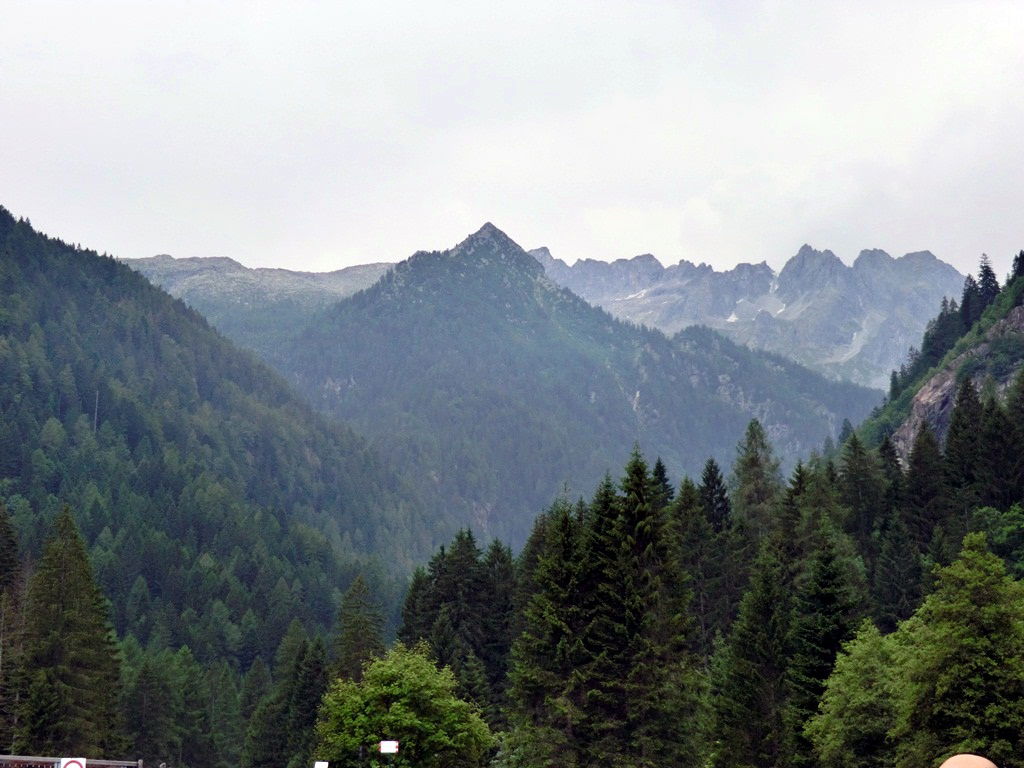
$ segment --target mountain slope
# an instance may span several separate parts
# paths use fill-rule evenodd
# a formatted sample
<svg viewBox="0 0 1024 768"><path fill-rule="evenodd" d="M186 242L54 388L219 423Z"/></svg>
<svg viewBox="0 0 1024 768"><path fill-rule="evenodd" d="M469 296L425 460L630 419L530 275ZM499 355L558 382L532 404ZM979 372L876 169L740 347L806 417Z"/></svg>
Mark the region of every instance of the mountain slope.
<svg viewBox="0 0 1024 768"><path fill-rule="evenodd" d="M942 442L947 432L960 383L968 376L979 391L1003 396L1024 364L1024 277L1018 277L1007 285L977 323L956 342L939 363L921 375L863 425L862 430L868 440L877 443L886 435L890 436L899 454L904 458L908 456L915 437L922 424L927 423Z"/></svg>
<svg viewBox="0 0 1024 768"><path fill-rule="evenodd" d="M436 543L411 493L354 434L315 415L275 374L220 336L197 314L121 263L40 235L0 207L0 492L29 550L37 552L48 525L63 503L70 504L89 544L97 575L113 605L116 627L156 646L188 644L201 659L226 658L245 666L256 654L268 658L293 617L313 626L331 626L339 597L357 569L370 568L384 595L391 589L373 555L400 570L426 555Z"/></svg>
<svg viewBox="0 0 1024 768"><path fill-rule="evenodd" d="M198 311L223 333L236 342L263 355L296 335L319 310L376 282L392 265L383 263L361 265L326 273L299 272L281 269L249 268L229 258L177 258L161 255L148 258L125 260L127 264L174 296L183 300Z"/></svg>
<svg viewBox="0 0 1024 768"><path fill-rule="evenodd" d="M547 279L541 264L489 223L451 251L415 254L371 287L326 310L302 337L271 359L318 408L349 421L422 482L422 488L456 508L483 531L521 541L531 520L568 481L573 493L588 492L606 470L622 465L635 439L649 455L661 455L673 476L696 472L710 454L728 466L747 421L759 417L789 461L810 451L846 417L858 420L877 401L876 392L831 382L779 357L748 351L705 329L693 329L671 341L661 333L620 322Z"/></svg>
<svg viewBox="0 0 1024 768"><path fill-rule="evenodd" d="M881 250L863 251L849 268L829 251L817 251L805 245L776 276L766 264L741 264L731 270L718 273L705 263L697 266L687 261L665 268L650 254L608 264L591 260L580 260L570 267L543 249L532 251L553 280L621 318L645 324L672 333L693 324L707 324L738 342L784 355L833 377L884 389L889 372L900 364L909 346L920 338L925 322L943 297L958 295L964 276L926 251L894 259Z"/></svg>

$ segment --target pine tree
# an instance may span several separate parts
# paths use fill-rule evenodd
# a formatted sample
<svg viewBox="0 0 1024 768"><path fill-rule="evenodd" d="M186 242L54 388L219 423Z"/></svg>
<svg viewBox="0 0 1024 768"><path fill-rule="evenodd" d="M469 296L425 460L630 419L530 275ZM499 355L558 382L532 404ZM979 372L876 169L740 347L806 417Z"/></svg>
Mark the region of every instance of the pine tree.
<svg viewBox="0 0 1024 768"><path fill-rule="evenodd" d="M27 605L25 671L37 696L29 692L15 741L25 753L38 753L44 746L53 748L53 754L79 754L120 756L126 743L119 705L120 659L109 618L109 608L93 577L86 549L69 510L66 506L55 520L53 535L47 543L30 585ZM29 709L42 703L57 714L50 730L43 728Z"/></svg>
<svg viewBox="0 0 1024 768"><path fill-rule="evenodd" d="M429 630L427 605L430 582L426 570L418 566L414 571L405 598L402 611L402 624L398 632L398 639L410 647L415 645L418 641L425 638Z"/></svg>
<svg viewBox="0 0 1024 768"><path fill-rule="evenodd" d="M481 660L484 665L491 696L484 713L488 724L496 730L502 730L504 725L503 713L506 706L506 696L505 692L512 639L513 604L515 587L515 565L510 548L495 539L489 547L484 558L484 567L486 574L486 591L483 622L484 645Z"/></svg>
<svg viewBox="0 0 1024 768"><path fill-rule="evenodd" d="M1006 399L1006 410L1011 430L1011 438L1016 446L1024 445L1024 368L1022 368L1015 378ZM1010 492L1013 498L1017 500L1024 500L1024 451L1015 450L1010 458L1012 468L1009 475L1011 479Z"/></svg>
<svg viewBox="0 0 1024 768"><path fill-rule="evenodd" d="M803 732L804 725L817 712L818 704L842 644L849 640L857 623L857 604L835 546L827 536L822 545L812 556L807 579L797 593L794 603L793 621L789 643L791 658L785 677L787 701L784 717L786 728L786 750L789 765L795 768L815 765L810 743Z"/></svg>
<svg viewBox="0 0 1024 768"><path fill-rule="evenodd" d="M878 451L879 464L885 481L884 500L885 509L890 512L900 509L904 505L905 487L905 476L897 452L890 438L886 436L880 445Z"/></svg>
<svg viewBox="0 0 1024 768"><path fill-rule="evenodd" d="M715 768L751 767L769 768L784 765L784 728L782 720L786 694L785 677L788 664L788 640L791 624L791 601L786 568L773 541L765 540L752 573L750 586L741 603L738 617L715 665L716 669L712 700L714 749L710 764Z"/></svg>
<svg viewBox="0 0 1024 768"><path fill-rule="evenodd" d="M770 530L772 507L781 488L778 463L763 427L755 418L749 423L743 439L737 447L737 458L734 465L730 496L735 514L746 523L753 535L759 539Z"/></svg>
<svg viewBox="0 0 1024 768"><path fill-rule="evenodd" d="M326 651L323 641L318 637L308 644L305 654L295 671L294 678L291 683L287 708L286 728L289 756L287 764L288 768L304 768L312 762L312 754L316 740L314 730L319 706L327 687L327 666Z"/></svg>
<svg viewBox="0 0 1024 768"><path fill-rule="evenodd" d="M731 506L728 496L725 482L718 464L713 458L709 458L705 464L702 474L699 488L700 496L706 518L716 533L720 532L731 522Z"/></svg>
<svg viewBox="0 0 1024 768"><path fill-rule="evenodd" d="M374 658L383 654L384 648L382 633L383 618L361 574L358 574L343 597L338 617L335 645L335 658L334 675L360 682L364 665Z"/></svg>

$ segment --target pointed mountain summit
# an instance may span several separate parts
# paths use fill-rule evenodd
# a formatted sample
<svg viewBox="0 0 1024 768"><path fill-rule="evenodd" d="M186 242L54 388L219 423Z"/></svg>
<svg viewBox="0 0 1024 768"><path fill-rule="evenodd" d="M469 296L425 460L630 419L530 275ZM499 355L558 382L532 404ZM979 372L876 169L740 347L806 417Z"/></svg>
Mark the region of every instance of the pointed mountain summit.
<svg viewBox="0 0 1024 768"><path fill-rule="evenodd" d="M375 446L415 478L458 519L484 533L521 543L534 516L568 485L574 493L587 493L608 469L623 465L635 440L652 456L661 455L674 476L697 472L710 454L727 465L750 417L761 417L787 459L812 448L847 417L856 420L873 406L877 395L861 388L831 383L801 367L743 349L710 331L689 332L672 341L661 333L620 322L552 281L536 259L493 225L487 225L446 252L420 252L398 265L373 286L329 308L273 361L320 410L348 421L374 438ZM618 266L652 266L653 257L639 257Z"/></svg>

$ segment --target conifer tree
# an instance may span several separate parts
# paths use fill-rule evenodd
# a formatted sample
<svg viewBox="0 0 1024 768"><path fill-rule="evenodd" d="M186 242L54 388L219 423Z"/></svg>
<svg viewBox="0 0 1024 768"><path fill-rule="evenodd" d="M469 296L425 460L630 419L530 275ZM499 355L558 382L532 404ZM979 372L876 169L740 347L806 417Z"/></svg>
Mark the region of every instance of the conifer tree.
<svg viewBox="0 0 1024 768"><path fill-rule="evenodd" d="M312 752L316 742L314 730L319 706L327 687L327 667L326 650L322 640L317 636L307 647L302 659L296 668L294 678L291 682L287 707L286 728L289 756L287 764L288 768L304 768L312 762Z"/></svg>
<svg viewBox="0 0 1024 768"><path fill-rule="evenodd" d="M659 509L663 508L672 501L674 494L674 490L671 482L668 477L667 470L661 458L658 457L652 471L652 478L654 485L654 489L653 504Z"/></svg>
<svg viewBox="0 0 1024 768"><path fill-rule="evenodd" d="M538 561L535 573L537 588L526 607L523 631L514 642L510 678L510 693L513 704L513 723L534 764L575 766L583 763L581 751L586 745L584 734L589 735L584 718L584 699L586 692L579 686L576 672L585 662L583 643L585 624L584 607L580 601L582 564L583 531L566 502L560 501L550 510L546 545Z"/></svg>
<svg viewBox="0 0 1024 768"><path fill-rule="evenodd" d="M905 479L902 467L896 449L890 438L886 436L882 441L878 450L879 463L885 483L884 497L886 510L892 512L901 508L904 504L905 486Z"/></svg>
<svg viewBox="0 0 1024 768"><path fill-rule="evenodd" d="M937 441L927 422L923 422L915 439L910 455L906 483L906 501L907 527L919 550L924 551L930 543L934 529L946 518L948 507L944 469L942 458Z"/></svg>
<svg viewBox="0 0 1024 768"><path fill-rule="evenodd" d="M1014 256L1010 277L1010 282L1024 275L1024 249Z"/></svg>
<svg viewBox="0 0 1024 768"><path fill-rule="evenodd" d="M338 626L335 644L335 658L334 675L360 682L364 665L373 658L379 657L384 652L384 643L382 633L383 619L361 574L358 574L343 597L338 618Z"/></svg>
<svg viewBox="0 0 1024 768"><path fill-rule="evenodd" d="M786 728L786 751L789 765L795 768L815 765L811 746L803 731L805 723L817 712L818 704L842 644L849 640L857 623L858 606L835 546L827 535L822 544L812 556L806 580L798 591L794 601L792 627L789 643L791 658L785 675L787 701L784 717Z"/></svg>
<svg viewBox="0 0 1024 768"><path fill-rule="evenodd" d="M779 474L779 465L762 425L755 419L749 423L743 439L737 447L737 458L734 465L730 496L735 514L746 523L755 538L762 538L771 527L771 512L777 496L781 489L781 480Z"/></svg>
<svg viewBox="0 0 1024 768"><path fill-rule="evenodd" d="M910 617L919 604L922 588L922 571L919 551L898 512L891 511L882 528L878 559L875 564L872 591L879 627L886 633L894 631L898 623Z"/></svg>
<svg viewBox="0 0 1024 768"><path fill-rule="evenodd" d="M1000 292L1000 288L997 276L991 266L990 260L986 254L983 254L979 262L978 283L979 295L982 311L994 302Z"/></svg>
<svg viewBox="0 0 1024 768"><path fill-rule="evenodd" d="M976 466L978 505L1007 509L1020 498L1015 495L1015 464L1022 444L1016 441L1013 428L1007 413L994 397L989 397L983 406L979 438L979 456Z"/></svg>
<svg viewBox="0 0 1024 768"><path fill-rule="evenodd" d="M876 517L882 511L884 503L884 480L873 455L865 449L855 432L847 441L844 447L839 481L841 502L849 508L851 516L846 527L848 532L852 535L860 550L872 562L874 555L874 543L872 539L876 526Z"/></svg>
<svg viewBox="0 0 1024 768"><path fill-rule="evenodd" d="M53 754L90 754L113 758L122 754L125 746L125 735L119 705L120 659L109 618L109 607L94 580L86 549L68 507L64 508L55 520L53 534L45 546L38 568L30 583L26 619L25 669L30 685L16 738L18 748L31 755L44 747L53 748ZM42 709L56 714L48 726L39 719Z"/></svg>
<svg viewBox="0 0 1024 768"><path fill-rule="evenodd" d="M413 572L403 605L402 612L402 624L398 632L398 639L412 648L420 639L425 639L430 628L427 605L430 582L426 570L418 566Z"/></svg>
<svg viewBox="0 0 1024 768"><path fill-rule="evenodd" d="M766 540L763 544L753 571L749 588L741 603L738 617L716 663L716 678L713 682L713 750L711 765L715 768L742 766L769 768L784 765L784 728L782 720L786 694L785 677L788 664L788 640L791 624L791 600L787 580L787 568L781 561L775 541Z"/></svg>
<svg viewBox="0 0 1024 768"><path fill-rule="evenodd" d="M485 709L485 719L493 729L504 725L503 711L506 705L505 695L509 658L511 649L515 583L515 565L510 548L495 539L489 546L484 558L484 567L486 575L486 592L483 621L484 641L482 661L485 669L490 691L490 699Z"/></svg>
<svg viewBox="0 0 1024 768"><path fill-rule="evenodd" d="M957 517L958 527L952 532L959 539L966 527L966 521L970 513L978 503L979 497L978 477L980 472L981 448L979 439L982 423L982 408L976 388L968 377L960 385L946 438L944 461L946 482L953 494L953 510Z"/></svg>
<svg viewBox="0 0 1024 768"><path fill-rule="evenodd" d="M1022 368L1015 378L1006 399L1007 416L1012 432L1012 438L1016 446L1024 445L1024 368ZM1024 451L1015 450L1010 459L1012 468L1009 476L1011 480L1010 492L1015 500L1024 500Z"/></svg>
<svg viewBox="0 0 1024 768"><path fill-rule="evenodd" d="M696 623L693 650L704 658L709 657L712 651L715 634L723 629L727 623L728 603L723 598L721 547L724 536L716 534L708 517L700 491L689 478L684 478L678 494L670 507L670 514L674 522L678 535L677 556L680 567L689 577L689 588L692 595L691 610Z"/></svg>
<svg viewBox="0 0 1024 768"><path fill-rule="evenodd" d="M960 306L960 314L962 325L962 332L969 330L980 317L983 309L981 298L980 289L977 282L969 273L965 279Z"/></svg>
<svg viewBox="0 0 1024 768"><path fill-rule="evenodd" d="M705 516L715 532L720 532L731 522L731 507L724 479L718 464L713 458L709 458L703 469L699 490Z"/></svg>

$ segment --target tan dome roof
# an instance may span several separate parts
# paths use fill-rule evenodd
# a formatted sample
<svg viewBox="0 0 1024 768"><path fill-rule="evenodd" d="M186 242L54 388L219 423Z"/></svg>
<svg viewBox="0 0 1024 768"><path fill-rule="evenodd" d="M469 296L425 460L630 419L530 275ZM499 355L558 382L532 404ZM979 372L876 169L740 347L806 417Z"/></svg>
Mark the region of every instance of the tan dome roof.
<svg viewBox="0 0 1024 768"><path fill-rule="evenodd" d="M962 754L951 757L944 762L939 768L997 768L996 764L985 758L977 755L969 754Z"/></svg>

